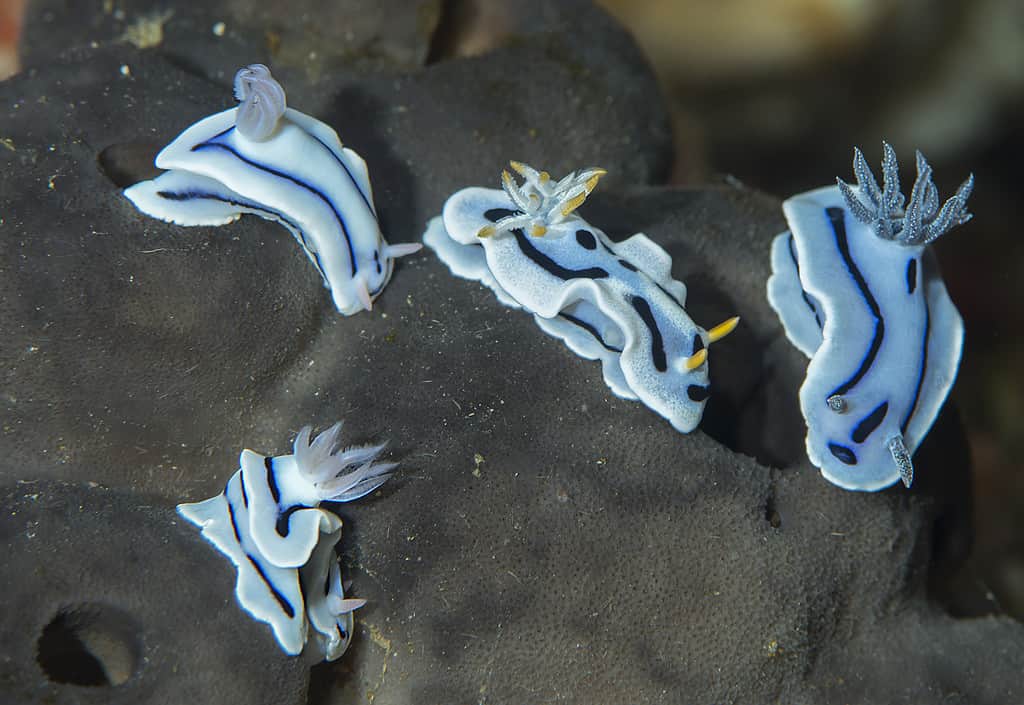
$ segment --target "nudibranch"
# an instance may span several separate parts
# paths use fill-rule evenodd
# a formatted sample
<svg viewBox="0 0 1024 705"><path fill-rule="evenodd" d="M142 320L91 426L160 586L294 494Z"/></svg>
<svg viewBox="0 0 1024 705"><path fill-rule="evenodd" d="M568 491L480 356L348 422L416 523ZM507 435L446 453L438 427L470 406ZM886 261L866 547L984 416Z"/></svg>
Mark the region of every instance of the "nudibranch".
<svg viewBox="0 0 1024 705"><path fill-rule="evenodd" d="M355 500L377 489L391 474L397 463L375 462L383 446L352 447L339 452L340 422L310 441L311 429L305 426L296 437L293 454L269 458L247 449L240 454L240 469L232 475L222 493L202 502L178 505L178 513L201 528L201 534L237 566L236 597L242 608L258 620L269 624L282 649L291 656L301 654L312 629L317 651L327 661L339 659L351 640L354 610L365 604L365 600L345 598L335 546L340 538L342 522L335 514L318 506L322 501L343 502Z"/></svg>
<svg viewBox="0 0 1024 705"><path fill-rule="evenodd" d="M124 194L142 213L183 226L213 226L231 223L247 212L279 223L291 232L324 280L339 313L349 315L369 309L392 275L395 258L415 252L422 246L417 243L388 245L380 231L366 164L357 153L341 144L336 132L323 122L286 106L285 91L262 64L242 68L235 77L234 92L241 105L205 118L188 128L157 155L155 166L168 171L156 178L127 187Z"/></svg>
<svg viewBox="0 0 1024 705"><path fill-rule="evenodd" d="M596 168L574 172L559 181L522 163L511 162L511 166L525 181L520 185L507 170L502 173L502 189L464 188L445 202L442 215L431 220L423 239L456 276L479 281L492 289L501 303L530 312L543 331L562 340L577 355L602 362L604 381L616 396L642 402L668 420L678 431L689 432L699 423L709 392L707 345L730 333L739 319L733 318L708 331L696 325L685 311L686 286L671 277L671 256L642 233L617 243L576 213L605 171Z"/></svg>
<svg viewBox="0 0 1024 705"><path fill-rule="evenodd" d="M880 189L862 153L855 149L853 167L858 186L853 187L837 178L837 184L794 196L782 205L790 230L775 237L771 256L773 273L767 284L768 300L778 314L790 341L811 359L798 396L807 427L806 447L809 458L829 481L846 489L876 491L901 480L909 488L913 478L912 455L931 427L956 378L963 344L963 323L944 286L935 259L927 245L952 228L971 219L965 205L973 186L973 175L941 207L931 168L919 151L916 158L917 176L908 202L901 193L895 152L888 144L883 144L883 185Z"/></svg>

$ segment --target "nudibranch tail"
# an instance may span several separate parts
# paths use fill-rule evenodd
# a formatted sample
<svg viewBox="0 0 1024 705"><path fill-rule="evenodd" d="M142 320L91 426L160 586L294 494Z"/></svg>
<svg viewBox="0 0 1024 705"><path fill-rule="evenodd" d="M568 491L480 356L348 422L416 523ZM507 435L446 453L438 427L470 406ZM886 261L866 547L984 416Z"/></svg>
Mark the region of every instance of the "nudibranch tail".
<svg viewBox="0 0 1024 705"><path fill-rule="evenodd" d="M337 616L347 614L366 605L367 600L360 598L341 598L332 593L327 598L327 605L331 613Z"/></svg>
<svg viewBox="0 0 1024 705"><path fill-rule="evenodd" d="M382 253L385 258L393 259L413 254L421 250L424 245L421 243L399 243L401 244L387 245L383 248Z"/></svg>
<svg viewBox="0 0 1024 705"><path fill-rule="evenodd" d="M926 245L953 228L967 222L972 216L966 209L966 202L973 188L974 178L972 174L961 184L957 191L940 209L937 189L932 179L932 169L919 150L916 154L917 177L911 192L911 198L904 208L905 199L900 189L897 160L894 149L884 141L882 166L883 186L879 187L861 151L855 147L853 167L857 183L857 190L838 177L837 184L849 211L859 221L874 228L879 237L911 246Z"/></svg>
<svg viewBox="0 0 1024 705"><path fill-rule="evenodd" d="M398 463L384 463L374 462L386 445L349 447L339 453L341 423L340 421L310 442L311 426L303 427L294 441L294 458L300 474L315 486L322 499L343 502L357 499L375 490L389 478ZM342 474L351 467L351 472Z"/></svg>
<svg viewBox="0 0 1024 705"><path fill-rule="evenodd" d="M255 141L263 141L269 138L274 132L287 107L285 90L272 76L268 68L262 64L253 64L239 70L236 74L234 82L234 96L240 103L236 120L237 129L244 136Z"/></svg>
<svg viewBox="0 0 1024 705"><path fill-rule="evenodd" d="M364 278L360 276L356 276L353 280L353 288L358 300L366 311L372 311L372 306L373 300L370 293L369 288Z"/></svg>

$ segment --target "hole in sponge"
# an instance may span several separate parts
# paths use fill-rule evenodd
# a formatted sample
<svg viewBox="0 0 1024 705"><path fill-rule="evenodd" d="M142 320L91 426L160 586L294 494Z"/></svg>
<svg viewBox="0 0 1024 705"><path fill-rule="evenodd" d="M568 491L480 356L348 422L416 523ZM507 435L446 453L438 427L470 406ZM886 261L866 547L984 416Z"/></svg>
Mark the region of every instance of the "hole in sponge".
<svg viewBox="0 0 1024 705"><path fill-rule="evenodd" d="M37 643L37 661L50 681L85 686L118 686L129 680L137 668L140 650L139 631L131 618L121 611L106 605L88 604L63 609L44 627Z"/></svg>
<svg viewBox="0 0 1024 705"><path fill-rule="evenodd" d="M104 175L119 188L125 188L139 182L153 178L162 172L154 166L155 155L161 150L161 145L152 141L142 140L131 142L113 144L102 150L98 156L98 163Z"/></svg>

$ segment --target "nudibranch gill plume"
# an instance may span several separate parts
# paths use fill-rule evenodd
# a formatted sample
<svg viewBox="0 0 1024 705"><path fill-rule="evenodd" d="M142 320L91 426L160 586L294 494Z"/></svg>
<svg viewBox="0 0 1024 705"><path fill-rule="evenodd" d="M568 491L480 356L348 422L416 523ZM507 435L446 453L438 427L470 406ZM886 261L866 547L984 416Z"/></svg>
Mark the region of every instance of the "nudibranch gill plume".
<svg viewBox="0 0 1024 705"><path fill-rule="evenodd" d="M240 469L232 475L222 493L202 502L178 505L179 514L201 528L202 535L231 560L237 569L236 596L242 608L258 620L269 624L282 649L291 656L301 654L312 629L318 655L327 661L339 658L350 643L353 625L352 612L364 604L364 600L345 598L335 546L341 535L342 521L333 513L318 506L322 501L345 502L355 500L377 489L391 475L396 464L375 462L383 446L352 447L339 452L340 422L310 441L311 429L305 426L296 437L293 455L267 457L246 449L240 455Z"/></svg>
<svg viewBox="0 0 1024 705"><path fill-rule="evenodd" d="M248 212L279 223L292 233L323 279L339 312L348 315L370 308L392 275L395 258L417 251L421 244L388 245L380 230L366 164L356 152L343 146L334 130L322 122L286 106L285 91L262 64L254 64L238 71L233 88L240 105L203 119L187 129L157 155L156 166L169 171L154 179L133 185L123 192L139 210L152 217L185 226L224 225Z"/></svg>
<svg viewBox="0 0 1024 705"><path fill-rule="evenodd" d="M590 168L557 180L520 162L511 162L512 167L525 181L520 185L507 170L502 173L502 189L470 187L453 194L445 203L442 215L431 220L423 239L456 276L479 281L492 289L501 303L529 311L543 331L564 341L571 350L584 358L602 361L603 378L614 394L626 399L639 400L667 419L678 431L689 432L698 425L710 391L706 347L732 331L739 320L735 317L708 331L695 324L685 310L686 286L671 277L671 256L642 233L616 243L576 212L605 172Z"/></svg>
<svg viewBox="0 0 1024 705"><path fill-rule="evenodd" d="M911 457L931 427L956 378L963 344L963 323L944 286L935 259L927 245L952 228L971 219L965 205L973 186L973 175L941 206L930 166L919 151L916 158L917 176L908 202L900 191L897 159L891 146L883 144L883 184L880 188L859 149L854 154L855 188L843 182L794 196L782 205L790 230L775 237L772 248L772 274L767 287L769 302L779 315L787 336L811 360L798 397L807 427L806 447L809 458L830 482L847 489L875 491L901 481L909 488L914 472Z"/></svg>

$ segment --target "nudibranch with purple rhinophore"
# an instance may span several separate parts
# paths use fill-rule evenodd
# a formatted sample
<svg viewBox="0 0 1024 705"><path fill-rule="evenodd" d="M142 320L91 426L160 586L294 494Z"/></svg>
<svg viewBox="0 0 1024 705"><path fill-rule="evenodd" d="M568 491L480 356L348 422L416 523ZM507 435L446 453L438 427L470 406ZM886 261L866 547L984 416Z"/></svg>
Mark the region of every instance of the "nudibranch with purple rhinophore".
<svg viewBox="0 0 1024 705"><path fill-rule="evenodd" d="M792 197L782 205L790 230L777 235L772 246L772 273L767 286L768 300L779 316L788 339L811 360L798 396L807 427L806 449L810 460L830 482L849 490L877 491L901 480L909 488L915 473L911 457L930 429L956 378L963 345L963 322L942 281L934 255L926 246L944 233L972 218L965 205L974 184L971 175L941 207L930 166L919 151L916 156L917 177L908 203L901 192L895 151L883 142L883 187L879 187L860 150L855 149L853 166L857 187L842 182Z"/></svg>
<svg viewBox="0 0 1024 705"><path fill-rule="evenodd" d="M292 233L321 276L339 313L350 315L370 308L392 275L395 258L418 251L419 243L387 245L379 226L366 164L356 152L343 146L336 132L323 122L286 106L286 93L264 65L254 64L236 72L234 94L240 105L208 117L189 127L158 154L155 164L167 173L125 189L125 195L138 209L152 217L184 226L215 226L231 223L247 212L281 224Z"/></svg>
<svg viewBox="0 0 1024 705"><path fill-rule="evenodd" d="M614 395L642 402L668 420L678 431L689 432L698 425L710 391L706 347L734 330L739 318L732 318L708 331L695 324L684 309L687 287L671 277L671 256L642 233L617 243L581 217L577 211L605 172L597 168L574 172L559 181L524 164L511 161L511 167L525 180L520 186L507 170L502 173L502 189L466 188L449 197L441 215L430 222L423 239L456 276L479 281L492 289L501 303L530 312L543 331L562 340L573 352L587 359L602 360L603 378Z"/></svg>
<svg viewBox="0 0 1024 705"><path fill-rule="evenodd" d="M310 441L311 429L305 426L294 440L294 454L269 458L247 449L240 454L240 469L232 475L222 493L205 501L178 505L179 514L201 528L202 535L237 566L236 597L242 608L258 620L269 624L282 649L291 656L302 653L312 629L318 656L327 661L337 660L348 647L353 631L353 611L365 604L365 600L345 598L335 547L340 538L342 522L334 513L319 507L321 501L348 502L370 494L389 478L397 464L375 462L384 446L351 447L339 452L340 422Z"/></svg>

